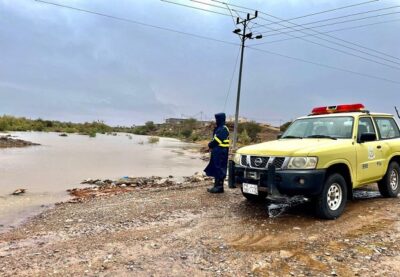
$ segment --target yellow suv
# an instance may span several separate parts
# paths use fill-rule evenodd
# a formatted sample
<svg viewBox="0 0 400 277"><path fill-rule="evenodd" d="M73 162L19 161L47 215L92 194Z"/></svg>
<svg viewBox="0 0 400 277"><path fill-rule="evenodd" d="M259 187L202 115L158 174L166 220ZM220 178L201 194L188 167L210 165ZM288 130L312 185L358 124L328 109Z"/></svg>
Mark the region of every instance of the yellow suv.
<svg viewBox="0 0 400 277"><path fill-rule="evenodd" d="M285 132L277 140L244 147L237 151L230 165L229 183L240 186L243 194L249 201L257 201L261 199L270 198L287 197L301 195L314 201L316 208L316 212L319 217L327 219L335 219L343 213L347 200L352 198L353 189L377 182L379 190L383 197L397 197L400 189L399 183L400 167L400 134L399 127L392 115L380 113L369 113L362 104L354 104L315 108L309 116L302 117L294 121Z"/></svg>

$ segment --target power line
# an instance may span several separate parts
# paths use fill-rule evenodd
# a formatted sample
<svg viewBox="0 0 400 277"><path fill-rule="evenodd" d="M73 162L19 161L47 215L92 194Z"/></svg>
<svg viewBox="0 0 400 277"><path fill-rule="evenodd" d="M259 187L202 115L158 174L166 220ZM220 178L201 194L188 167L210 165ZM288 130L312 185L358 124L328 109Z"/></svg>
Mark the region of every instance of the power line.
<svg viewBox="0 0 400 277"><path fill-rule="evenodd" d="M211 41L217 42L230 45L240 46L240 44L217 39L200 35L184 32L160 26L145 23L134 20L118 17L97 12L87 10L65 5L58 4L41 0L34 0L37 2L77 11L109 18L112 19L152 28L174 33ZM262 49L256 48L251 46L247 46L247 48L252 49L259 52L277 56L282 57L288 59L295 60L299 62L310 64L317 66L335 70L345 72L364 77L383 81L400 85L400 82L393 80L371 75L349 70L338 67L332 66L326 64L310 61L300 58L290 56Z"/></svg>
<svg viewBox="0 0 400 277"><path fill-rule="evenodd" d="M134 24L139 25L146 27L153 28L182 35L190 36L193 37L205 40L213 41L226 44L233 45L240 45L237 43L227 41L196 34L191 33L177 30L174 29L161 26L145 23L134 20L129 19L110 15L79 8L74 7L55 3L45 1L41 0L34 0L34 1L42 3L72 10L104 17L116 20Z"/></svg>
<svg viewBox="0 0 400 277"><path fill-rule="evenodd" d="M230 13L233 21L233 25L236 26L236 23L235 18L233 14L231 9L229 7L227 3L226 6Z"/></svg>
<svg viewBox="0 0 400 277"><path fill-rule="evenodd" d="M302 40L319 46L330 49L334 51L338 52L351 56L359 58L363 60L371 62L388 67L398 70L400 70L400 68L395 66L394 66L381 62L368 58L355 54L349 52L333 47L320 43L303 38L300 39ZM354 51L365 53L367 52L360 51L355 49ZM400 63L395 62L388 60L389 61L400 65ZM379 58L378 56L372 55L374 56ZM351 49L350 47L346 47L346 48L350 48ZM388 59L383 59L386 60Z"/></svg>
<svg viewBox="0 0 400 277"><path fill-rule="evenodd" d="M358 15L366 14L374 12L386 10L395 9L400 7L398 4L397 6L393 6L379 9L362 12L352 14L336 17L310 22L300 24L303 26L312 25L314 25L313 24L325 22L334 20L339 19L357 16ZM272 23L264 25L261 25L257 26L258 28L276 24L277 23L273 22ZM282 28L275 30L278 31L285 30L289 28L287 26L286 28ZM399 12L394 12L397 13ZM392 13L387 13L390 14Z"/></svg>
<svg viewBox="0 0 400 277"><path fill-rule="evenodd" d="M355 26L337 29L327 31L323 31L322 34L324 34L336 32L361 28L371 26L388 23L400 21L400 19L393 19L395 20L390 20L378 22L362 25ZM256 46L266 44L270 44L280 42L297 39L302 37L306 37L315 36L314 34L309 34L307 35L306 35L298 37L293 37L264 42L260 43L253 44L252 46Z"/></svg>
<svg viewBox="0 0 400 277"><path fill-rule="evenodd" d="M160 1L176 5L185 7L199 10L212 13L221 15L228 16L230 17L231 15L215 11L213 11L205 9L198 7L196 7L184 4L171 1L167 0L160 0Z"/></svg>
<svg viewBox="0 0 400 277"><path fill-rule="evenodd" d="M350 5L322 11L304 15L288 19L290 21L297 19L304 18L317 15L331 12L335 11L349 8L359 6L376 2L381 1L379 0L370 0L372 1L368 1ZM230 6L246 9L251 11L252 9L246 7L235 5L231 3ZM219 3L224 3L224 2L216 0L211 0L211 1Z"/></svg>
<svg viewBox="0 0 400 277"><path fill-rule="evenodd" d="M362 59L366 61L375 63L395 69L400 71L400 68L395 66L391 65L378 61L348 52L337 48L313 41L300 37L290 36L294 38L297 38L310 43L344 54ZM400 65L400 63L363 51L331 40L322 38L315 34L312 36L323 41L340 46L341 47L349 49L355 52L361 53L368 56L381 60ZM375 53L400 60L398 58L376 50L351 42L329 35L321 33L326 36L346 43L352 45L356 46L360 48L368 50ZM217 7L223 9L227 8L199 1L193 0L188 0L196 2L214 7ZM277 17L263 12L259 12L261 13L279 20L282 22L287 21ZM278 31L285 28L278 29L274 29L270 27L266 27L271 24L264 25L259 25L274 31ZM294 27L286 26L281 23L276 24L298 31ZM264 18L258 17L266 21L275 23L271 20ZM319 33L319 31L316 31L311 28L306 28L314 32ZM295 23L288 22L291 24L301 27L301 26ZM299 31L305 34L309 35L310 34L300 30ZM223 2L215 0L213 2L223 3ZM225 3L229 10L229 4Z"/></svg>
<svg viewBox="0 0 400 277"><path fill-rule="evenodd" d="M378 61L368 58L355 54L346 51L333 47L320 43L303 38L300 38L301 40L326 48L330 49L334 51L339 52L344 54L362 59L366 61L372 62L378 64L388 67L398 70L400 70L400 68L395 66L394 66ZM378 57L378 58L386 60L390 62L395 63L400 65L400 63L394 62L387 59L381 58L375 55L368 54L367 52L362 51L349 47L342 45L342 47L345 47L350 49L354 49L353 51L364 53L369 55L370 56ZM340 45L340 44L327 40L326 41ZM319 38L319 39L324 40L326 39Z"/></svg>
<svg viewBox="0 0 400 277"><path fill-rule="evenodd" d="M312 26L313 29L318 28L320 28L330 26L352 22L364 20L372 18L375 18L390 15L399 14L400 12L392 12L390 13L382 14L371 16L355 19L348 20L326 24L316 26ZM286 34L301 31L299 30L295 31L290 31L279 33L271 34L267 35L270 37L278 35Z"/></svg>
<svg viewBox="0 0 400 277"><path fill-rule="evenodd" d="M346 6L341 7L333 9L323 11L309 14L292 18L291 18L286 21L291 21L308 17L322 14L340 10L350 8L367 4L380 1L381 0L373 0L371 1L363 2ZM283 20L281 22L285 21L287 20ZM281 23L279 22L274 22L277 23Z"/></svg>
<svg viewBox="0 0 400 277"><path fill-rule="evenodd" d="M313 37L348 49L373 57L387 61L393 63L400 65L400 63L384 58L378 56L358 49L356 49L334 41L322 38L314 33ZM362 45L351 42L331 35L321 33L311 28L307 28L314 32L318 33L333 39L341 41L348 44L380 54L389 57L399 60L400 59L391 55L366 47ZM304 41L322 46L337 51L350 55L355 55L350 53L328 46L309 40L302 38L296 37ZM259 12L276 19L283 20L280 18L263 12ZM380 64L391 67L393 66L378 62ZM289 22L289 24L292 24L296 26L301 26L297 24ZM268 21L272 21L265 18L259 17L262 19ZM366 58L356 55L354 56L364 59ZM309 35L307 32L301 31L303 33ZM370 59L366 59L369 61L376 62ZM294 30L294 27L289 27L287 27ZM279 25L284 26L283 24L279 23ZM400 70L398 67L394 67L395 68ZM267 29L272 29L271 27Z"/></svg>
<svg viewBox="0 0 400 277"><path fill-rule="evenodd" d="M316 34L312 35L312 36L322 40L330 42L341 46L347 48L354 50L354 48L348 47L344 45L324 39L322 39L319 35L322 35L339 41L364 49L389 57L399 60L400 60L399 58L385 53L368 47L342 39L335 36L329 35L325 33L320 32L311 28L306 28L316 33L319 34L317 36ZM374 57L376 57L380 58L380 57L366 53L362 51L359 52L370 55ZM280 19L278 17L271 15L267 15L276 19ZM296 26L300 27L300 25L293 23L289 22L289 24L292 24ZM381 58L384 60L391 62L393 61L387 59ZM304 34L310 35L311 34L307 33L300 31ZM394 62L395 64L396 63L398 62Z"/></svg>
<svg viewBox="0 0 400 277"><path fill-rule="evenodd" d="M239 49L235 63L230 82L229 88L227 92L227 94L225 100L223 112L224 111L226 110L226 107L231 90L233 83L233 82L237 68L238 63L240 55L241 50L239 47Z"/></svg>
<svg viewBox="0 0 400 277"><path fill-rule="evenodd" d="M393 80L368 74L358 72L329 65L311 61L300 58L295 57L278 53L270 51L263 49L256 48L251 46L247 46L247 48L257 51L267 53L273 55L279 56L284 58L294 60L305 63L312 64L317 66L331 69L335 70L349 73L365 77L384 81L396 84L400 84L400 82L398 81Z"/></svg>

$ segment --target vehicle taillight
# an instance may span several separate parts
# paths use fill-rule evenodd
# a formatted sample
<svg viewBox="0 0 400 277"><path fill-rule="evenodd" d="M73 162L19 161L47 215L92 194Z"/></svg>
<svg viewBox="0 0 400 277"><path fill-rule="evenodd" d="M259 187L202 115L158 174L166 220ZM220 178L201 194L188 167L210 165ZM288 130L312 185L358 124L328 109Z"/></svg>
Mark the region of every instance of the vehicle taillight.
<svg viewBox="0 0 400 277"><path fill-rule="evenodd" d="M365 110L365 106L362 104L348 104L344 105L332 106L318 107L313 109L312 112L313 115L317 115L335 113L354 112L358 112L363 111Z"/></svg>

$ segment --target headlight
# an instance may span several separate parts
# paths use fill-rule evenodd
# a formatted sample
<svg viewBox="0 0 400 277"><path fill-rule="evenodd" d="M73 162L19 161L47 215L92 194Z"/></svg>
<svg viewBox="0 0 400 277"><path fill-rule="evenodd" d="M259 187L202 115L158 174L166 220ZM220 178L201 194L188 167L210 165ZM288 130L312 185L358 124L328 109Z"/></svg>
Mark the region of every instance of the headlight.
<svg viewBox="0 0 400 277"><path fill-rule="evenodd" d="M240 164L241 156L241 155L237 153L235 154L234 155L233 160L235 164Z"/></svg>
<svg viewBox="0 0 400 277"><path fill-rule="evenodd" d="M318 158L316 157L291 157L288 164L288 169L315 169L316 167L318 162Z"/></svg>

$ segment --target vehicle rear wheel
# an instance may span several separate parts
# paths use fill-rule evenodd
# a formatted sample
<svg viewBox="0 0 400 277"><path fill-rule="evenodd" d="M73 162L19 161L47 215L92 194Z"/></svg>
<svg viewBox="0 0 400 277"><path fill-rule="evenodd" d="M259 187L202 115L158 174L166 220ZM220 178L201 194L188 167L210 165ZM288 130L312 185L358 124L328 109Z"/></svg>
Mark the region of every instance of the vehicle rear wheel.
<svg viewBox="0 0 400 277"><path fill-rule="evenodd" d="M315 200L315 209L317 216L324 219L335 219L339 217L344 211L347 199L347 189L346 182L342 175L336 173L327 177L322 192Z"/></svg>
<svg viewBox="0 0 400 277"><path fill-rule="evenodd" d="M378 187L380 192L383 197L390 198L396 198L398 195L400 191L400 182L399 178L400 174L400 167L398 163L396 162L391 162L388 167L388 169L385 175L382 180L378 182Z"/></svg>
<svg viewBox="0 0 400 277"><path fill-rule="evenodd" d="M253 202L262 202L266 200L267 194L264 192L259 192L259 195L254 195L246 193L243 192L243 189L241 189L243 195L248 201Z"/></svg>

